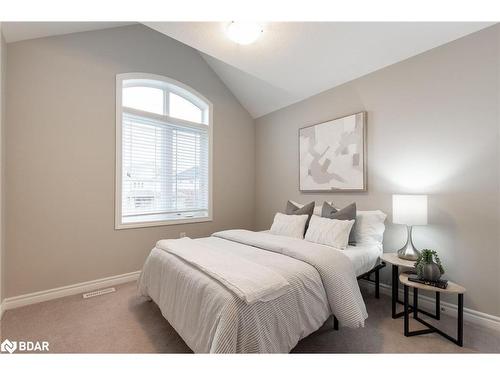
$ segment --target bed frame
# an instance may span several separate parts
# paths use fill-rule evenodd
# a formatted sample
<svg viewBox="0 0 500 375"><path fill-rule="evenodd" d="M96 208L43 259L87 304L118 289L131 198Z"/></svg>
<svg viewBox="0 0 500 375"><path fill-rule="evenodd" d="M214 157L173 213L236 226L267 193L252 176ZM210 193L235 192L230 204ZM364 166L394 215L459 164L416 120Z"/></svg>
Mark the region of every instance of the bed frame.
<svg viewBox="0 0 500 375"><path fill-rule="evenodd" d="M358 280L365 280L371 283L374 283L375 287L375 298L378 299L380 298L380 282L379 271L386 266L386 262L380 262L374 267L369 271L357 277ZM336 317L333 314L333 329L335 330L339 330L339 323ZM370 278L373 273L374 275L374 279Z"/></svg>

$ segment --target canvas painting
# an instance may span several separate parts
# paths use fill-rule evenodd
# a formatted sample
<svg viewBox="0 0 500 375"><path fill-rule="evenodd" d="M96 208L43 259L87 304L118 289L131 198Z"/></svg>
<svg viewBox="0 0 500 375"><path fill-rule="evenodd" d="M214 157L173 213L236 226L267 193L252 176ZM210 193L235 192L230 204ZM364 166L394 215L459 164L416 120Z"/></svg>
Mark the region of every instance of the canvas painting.
<svg viewBox="0 0 500 375"><path fill-rule="evenodd" d="M366 112L361 112L352 115L299 129L299 153L300 157L299 178L300 191L305 192L348 191L366 191Z"/></svg>

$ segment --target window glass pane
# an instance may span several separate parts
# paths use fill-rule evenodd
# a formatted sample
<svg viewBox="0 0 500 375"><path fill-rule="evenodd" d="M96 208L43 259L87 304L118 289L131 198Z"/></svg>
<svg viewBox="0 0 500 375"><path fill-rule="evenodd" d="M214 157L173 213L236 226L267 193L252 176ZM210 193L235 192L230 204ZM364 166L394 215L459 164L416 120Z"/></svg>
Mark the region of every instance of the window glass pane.
<svg viewBox="0 0 500 375"><path fill-rule="evenodd" d="M162 203L162 195L166 180L166 150L164 146L168 135L165 130L152 124L142 123L125 116L123 126L122 183L122 196L123 200L122 211L124 215L157 212L165 209Z"/></svg>
<svg viewBox="0 0 500 375"><path fill-rule="evenodd" d="M173 93L169 93L169 116L198 123L203 123L203 111L198 107L189 101L178 95Z"/></svg>
<svg viewBox="0 0 500 375"><path fill-rule="evenodd" d="M147 87L129 87L123 89L123 99L122 97L123 106L154 113L159 114L164 114L164 103L163 90L155 88Z"/></svg>
<svg viewBox="0 0 500 375"><path fill-rule="evenodd" d="M176 199L177 210L208 209L208 149L205 134L179 129L174 132L174 139L176 152L174 157L175 163Z"/></svg>
<svg viewBox="0 0 500 375"><path fill-rule="evenodd" d="M193 129L166 123L158 120L128 114L124 114L122 128L122 222L126 223L195 217L206 217L208 213L209 176L208 171L208 129Z"/></svg>

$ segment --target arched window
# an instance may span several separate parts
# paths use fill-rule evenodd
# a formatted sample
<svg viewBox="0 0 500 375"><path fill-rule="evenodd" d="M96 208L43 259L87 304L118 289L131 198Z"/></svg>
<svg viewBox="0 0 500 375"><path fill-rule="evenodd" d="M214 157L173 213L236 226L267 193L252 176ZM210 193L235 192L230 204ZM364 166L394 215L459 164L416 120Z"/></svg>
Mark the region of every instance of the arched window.
<svg viewBox="0 0 500 375"><path fill-rule="evenodd" d="M211 220L212 214L211 190L212 106L210 102L190 87L169 78L150 74L138 73L117 74L116 97L116 229L185 223Z"/></svg>

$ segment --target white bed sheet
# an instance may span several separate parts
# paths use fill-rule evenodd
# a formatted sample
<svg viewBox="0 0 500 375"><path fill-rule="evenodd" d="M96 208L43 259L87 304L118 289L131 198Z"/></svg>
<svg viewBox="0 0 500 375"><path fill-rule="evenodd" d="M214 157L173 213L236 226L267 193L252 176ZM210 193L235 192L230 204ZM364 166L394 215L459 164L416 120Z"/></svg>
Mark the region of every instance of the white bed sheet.
<svg viewBox="0 0 500 375"><path fill-rule="evenodd" d="M356 276L359 276L371 270L378 262L379 258L383 252L382 244L378 243L359 243L355 246L348 246L344 251L345 255L350 259L354 267Z"/></svg>

